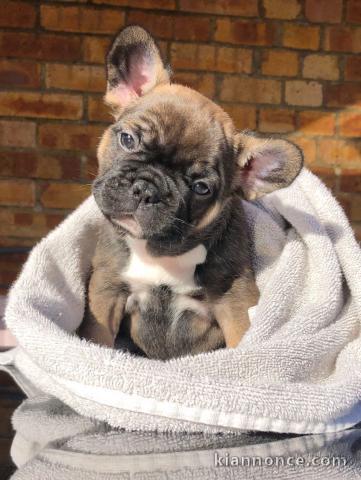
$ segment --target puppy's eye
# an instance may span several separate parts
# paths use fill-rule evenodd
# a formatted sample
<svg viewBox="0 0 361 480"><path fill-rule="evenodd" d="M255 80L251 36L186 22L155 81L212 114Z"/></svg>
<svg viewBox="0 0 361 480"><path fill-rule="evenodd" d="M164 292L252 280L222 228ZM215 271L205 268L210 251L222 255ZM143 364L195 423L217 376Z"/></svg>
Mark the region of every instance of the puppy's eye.
<svg viewBox="0 0 361 480"><path fill-rule="evenodd" d="M208 185L203 181L197 181L192 184L192 190L198 195L206 195L210 193L210 189Z"/></svg>
<svg viewBox="0 0 361 480"><path fill-rule="evenodd" d="M128 133L124 132L120 132L118 135L118 139L121 146L127 150L129 150L130 151L135 149L136 143L134 137Z"/></svg>

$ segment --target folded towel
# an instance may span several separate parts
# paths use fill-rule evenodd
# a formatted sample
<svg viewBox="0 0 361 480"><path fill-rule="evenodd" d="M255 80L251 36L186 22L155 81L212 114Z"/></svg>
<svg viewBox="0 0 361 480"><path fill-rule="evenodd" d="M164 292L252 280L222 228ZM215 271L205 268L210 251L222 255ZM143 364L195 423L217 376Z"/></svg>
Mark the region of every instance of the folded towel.
<svg viewBox="0 0 361 480"><path fill-rule="evenodd" d="M16 433L11 452L18 469L11 480L80 479L106 480L125 479L149 480L218 479L302 479L350 479L359 478L361 471L360 459L358 453L361 433L359 429L316 435L303 435L297 438L279 434L241 433L216 435L173 433L129 432L118 429L112 429L104 423L87 420L68 408L57 399L50 397L36 397L24 402L14 414L13 425Z"/></svg>
<svg viewBox="0 0 361 480"><path fill-rule="evenodd" d="M89 198L59 226L34 248L10 294L5 316L6 323L20 345L0 361L11 364L36 388L61 400L81 414L128 429L213 432L234 429L305 433L331 432L348 428L361 420L361 343L360 330L361 308L361 252L344 213L329 191L314 175L305 169L291 186L273 193L257 203L244 203L254 250L252 254L257 283L261 293L258 305L251 313L251 326L238 347L165 361L153 360L99 346L78 338L74 333L82 320L84 310L86 282L99 228L106 222L93 199Z"/></svg>

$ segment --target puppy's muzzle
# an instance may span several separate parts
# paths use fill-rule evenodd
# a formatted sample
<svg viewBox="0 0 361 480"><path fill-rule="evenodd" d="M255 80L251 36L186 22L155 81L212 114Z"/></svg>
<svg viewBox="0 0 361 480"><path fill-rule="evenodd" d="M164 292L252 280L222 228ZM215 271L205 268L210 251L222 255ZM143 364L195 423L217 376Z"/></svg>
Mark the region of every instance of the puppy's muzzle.
<svg viewBox="0 0 361 480"><path fill-rule="evenodd" d="M139 179L134 182L130 189L130 194L134 197L135 203L138 202L138 207L150 206L158 204L160 201L160 196L158 188L153 184L145 180Z"/></svg>
<svg viewBox="0 0 361 480"><path fill-rule="evenodd" d="M161 192L159 186L153 181L142 176L141 178L117 173L112 175L107 175L96 180L93 185L93 191L96 198L103 202L115 204L121 209L127 204L127 209L133 212L139 209L155 206L161 202L162 198Z"/></svg>

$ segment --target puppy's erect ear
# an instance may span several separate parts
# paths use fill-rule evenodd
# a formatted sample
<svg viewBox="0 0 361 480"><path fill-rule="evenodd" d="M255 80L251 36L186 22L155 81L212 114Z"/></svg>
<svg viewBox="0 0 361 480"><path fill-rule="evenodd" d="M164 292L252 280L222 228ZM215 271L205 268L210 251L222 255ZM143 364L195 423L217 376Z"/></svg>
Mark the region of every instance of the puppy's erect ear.
<svg viewBox="0 0 361 480"><path fill-rule="evenodd" d="M120 111L131 102L153 89L156 85L164 83L169 83L170 79L169 72L163 64L159 50L154 40L148 32L139 26L129 26L122 30L115 39L106 57L107 79L107 90L104 101L116 111Z"/></svg>
<svg viewBox="0 0 361 480"><path fill-rule="evenodd" d="M238 164L240 168L239 176L240 184L246 199L253 200L258 198L277 189L286 187L292 183L299 173L303 164L303 156L301 150L294 144L284 139L272 138L261 138L249 132L242 132L238 134L239 144Z"/></svg>

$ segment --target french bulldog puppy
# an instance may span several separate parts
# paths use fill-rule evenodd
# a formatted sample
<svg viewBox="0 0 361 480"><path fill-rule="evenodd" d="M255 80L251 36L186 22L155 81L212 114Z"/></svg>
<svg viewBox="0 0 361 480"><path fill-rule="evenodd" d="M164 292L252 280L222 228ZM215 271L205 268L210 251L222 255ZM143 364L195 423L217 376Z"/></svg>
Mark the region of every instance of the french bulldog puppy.
<svg viewBox="0 0 361 480"><path fill-rule="evenodd" d="M106 227L100 232L88 288L88 308L79 332L81 336L112 348L120 328L147 357L164 359L213 350L222 347L236 347L249 326L248 309L256 304L259 296L250 260L250 246L241 199L254 200L276 189L288 186L300 172L303 162L302 153L294 144L282 139L263 139L252 133L236 131L231 119L220 107L194 90L171 82L169 69L164 65L154 39L140 26L131 26L122 30L114 40L106 59L107 85L105 101L113 111L115 121L104 133L98 148L99 172L93 184L93 196L108 222Z"/></svg>

